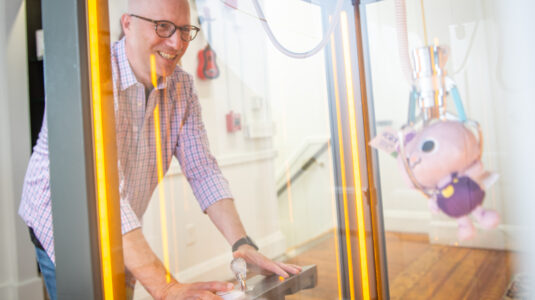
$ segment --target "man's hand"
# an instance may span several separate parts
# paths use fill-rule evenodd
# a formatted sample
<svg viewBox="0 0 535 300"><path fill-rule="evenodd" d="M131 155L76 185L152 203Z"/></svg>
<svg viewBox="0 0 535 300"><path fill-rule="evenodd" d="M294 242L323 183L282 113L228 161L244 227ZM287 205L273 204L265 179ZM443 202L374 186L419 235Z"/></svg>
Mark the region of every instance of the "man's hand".
<svg viewBox="0 0 535 300"><path fill-rule="evenodd" d="M206 211L212 221L219 230L232 246L237 240L247 235L235 207L232 199L222 199L209 207ZM289 277L288 273L295 274L299 273L301 271L301 267L294 265L275 262L266 257L260 253L250 245L244 244L237 249L233 254L234 257L240 257L246 260L247 263L260 268L260 272L265 275L274 273L285 278Z"/></svg>
<svg viewBox="0 0 535 300"><path fill-rule="evenodd" d="M256 249L249 245L242 245L233 254L234 258L239 257L244 258L247 263L255 266L259 268L262 274L267 275L274 273L285 278L289 277L288 273L293 274L297 274L303 269L296 265L291 264L287 264L280 262L276 262L271 260L257 251Z"/></svg>
<svg viewBox="0 0 535 300"><path fill-rule="evenodd" d="M210 300L214 299L221 300L222 298L213 293L218 292L224 292L233 289L233 284L224 282L203 282L188 284L182 284L178 282L171 276L168 281L166 277L166 269L151 249L146 241L140 228L138 228L123 235L123 246L125 266L155 299L205 299Z"/></svg>
<svg viewBox="0 0 535 300"><path fill-rule="evenodd" d="M223 298L213 293L220 292L225 292L233 289L233 285L229 283L213 281L211 282L201 282L189 284L181 284L177 282L168 285L161 298L161 299L170 300L176 299L177 300L197 299L204 300L220 300Z"/></svg>

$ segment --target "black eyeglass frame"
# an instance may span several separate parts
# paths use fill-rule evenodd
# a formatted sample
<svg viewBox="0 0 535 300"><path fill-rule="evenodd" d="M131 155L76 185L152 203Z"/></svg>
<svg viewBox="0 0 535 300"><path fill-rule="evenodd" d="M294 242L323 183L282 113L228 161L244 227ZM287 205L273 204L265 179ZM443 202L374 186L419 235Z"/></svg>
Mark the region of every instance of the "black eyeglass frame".
<svg viewBox="0 0 535 300"><path fill-rule="evenodd" d="M192 30L196 33L189 39L184 39L183 35L181 34L180 33L180 38L185 42L189 42L195 39L198 33L201 29L199 27L192 25L177 26L173 22L166 20L155 20L137 15L133 14L129 14L129 16L138 18L145 21L151 22L155 24L154 28L157 35L162 38L168 38L172 36L176 31L178 29L181 33L186 31L192 31ZM169 35L168 36L164 36L159 33L158 32L158 26L162 23L166 23L164 24L172 25L173 29Z"/></svg>

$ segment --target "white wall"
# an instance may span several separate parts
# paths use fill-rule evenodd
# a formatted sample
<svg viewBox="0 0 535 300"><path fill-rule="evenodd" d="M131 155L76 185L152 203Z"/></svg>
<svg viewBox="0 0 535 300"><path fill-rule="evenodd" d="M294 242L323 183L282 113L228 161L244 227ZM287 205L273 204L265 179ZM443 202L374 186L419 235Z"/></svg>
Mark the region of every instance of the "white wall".
<svg viewBox="0 0 535 300"><path fill-rule="evenodd" d="M279 212L281 225L287 241L286 246L292 250L303 246L306 248L308 243L329 232L337 226L336 221L336 207L334 193L332 161L331 156L327 153L325 153L317 159L317 163L313 164L309 168L290 189L285 190L278 198L279 204Z"/></svg>
<svg viewBox="0 0 535 300"><path fill-rule="evenodd" d="M533 257L535 229L532 212L534 202L531 190L533 183L533 177L532 173L535 168L535 162L532 158L535 145L535 137L532 132L535 127L535 87L533 83L535 79L535 59L531 51L535 46L535 39L531 31L535 26L535 21L531 16L531 12L535 10L535 2L526 0L503 1L490 1L485 7L486 13L492 21L489 32L489 49L491 59L489 63L491 67L492 107L499 117L495 119L496 125L496 133L499 139L497 152L500 159L500 168L502 184L502 196L505 217L508 223L513 225L510 231L516 234L516 243L520 244L522 251L530 251L528 257ZM524 260L516 264L522 269L528 266ZM535 273L535 266L532 261L530 271Z"/></svg>
<svg viewBox="0 0 535 300"><path fill-rule="evenodd" d="M328 106L327 81L326 76L325 55L323 50L311 57L304 59L293 59L281 53L268 41L268 54L267 59L271 100L273 108L273 113L277 128L277 135L274 142L279 154L276 165L280 169L284 168L285 163L300 147L307 139L330 137ZM323 36L322 17L319 6L308 4L302 1L274 1L266 3L265 14L271 24L274 34L281 44L290 50L296 52L302 52L310 50L320 42Z"/></svg>
<svg viewBox="0 0 535 300"><path fill-rule="evenodd" d="M114 0L112 1L108 1L109 16L110 36L111 41L117 40L119 36L121 31L120 24L120 18L123 13L126 13L127 7L127 0Z"/></svg>
<svg viewBox="0 0 535 300"><path fill-rule="evenodd" d="M448 73L458 85L468 117L481 123L485 140L483 161L487 169L500 173L500 179L488 192L483 206L498 210L503 218L499 229L491 232L479 232L481 238L465 245L499 248L518 248L519 222L513 204L528 201L531 195L525 191L530 185L523 179L531 177L525 163L528 159L524 151L534 108L534 102L526 100L530 79L522 75L530 56L524 44L528 28L527 23L517 23L515 12L526 10L527 1L483 1L479 0L459 1L428 0L424 1L429 41L438 38L441 44L450 45L451 52L448 64ZM368 13L376 118L380 120L391 120L397 129L406 120L408 100L408 86L401 75L394 24L394 2L389 0L370 6ZM429 214L425 198L417 193L407 189L400 176L396 160L380 153L380 164L383 199L387 228L391 230L429 232L433 240L438 239L446 243L457 242L451 233L456 230L452 220L443 216L435 217ZM410 48L424 46L420 1L408 0L407 5Z"/></svg>
<svg viewBox="0 0 535 300"><path fill-rule="evenodd" d="M16 1L0 0L0 151L0 242L0 294L1 299L43 299L41 279L37 276L34 248L30 241L27 228L17 214L23 179L30 152L30 145L28 80L27 69L25 1L15 0Z"/></svg>
<svg viewBox="0 0 535 300"><path fill-rule="evenodd" d="M526 112L518 114L518 112L508 113L511 117L518 115L519 119L510 121L520 124L528 133L516 139L518 143L507 146L515 149L519 157L512 165L515 173L530 174L535 168L535 161L531 159L535 143L535 139L530 129L535 128L535 107L533 103L535 99L535 86L533 82L535 78L535 60L529 50L535 48L535 35L529 33L531 29L535 27L531 12L535 11L535 2L528 0L515 0L510 7L499 1L492 1L503 27L510 33L503 37L504 53L509 58L520 57L524 59L507 60L509 69L503 78L509 78L507 86L511 87L511 79L515 79L514 90L514 96L513 100L518 109ZM523 250L527 252L526 259L516 264L522 270L528 271L532 278L535 278L535 218L532 217L535 210L535 202L531 196L532 176L516 176L516 180L520 182L518 190L511 191L510 199L522 199L513 203L512 208L513 213L519 220L523 227L528 229L521 240ZM504 91L504 86L500 86L500 90ZM502 97L501 92L496 97ZM521 132L516 132L512 135L517 135ZM534 284L532 280L531 287Z"/></svg>

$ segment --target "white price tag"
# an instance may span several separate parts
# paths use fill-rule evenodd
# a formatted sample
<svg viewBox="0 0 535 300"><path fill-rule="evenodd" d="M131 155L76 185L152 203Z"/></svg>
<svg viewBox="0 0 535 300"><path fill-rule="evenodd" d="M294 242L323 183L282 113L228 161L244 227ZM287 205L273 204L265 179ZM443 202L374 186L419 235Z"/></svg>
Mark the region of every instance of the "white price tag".
<svg viewBox="0 0 535 300"><path fill-rule="evenodd" d="M398 131L388 126L384 131L380 132L376 137L372 139L369 143L370 146L379 150L385 151L386 153L390 154L395 157L399 154L397 149L399 140L398 135Z"/></svg>

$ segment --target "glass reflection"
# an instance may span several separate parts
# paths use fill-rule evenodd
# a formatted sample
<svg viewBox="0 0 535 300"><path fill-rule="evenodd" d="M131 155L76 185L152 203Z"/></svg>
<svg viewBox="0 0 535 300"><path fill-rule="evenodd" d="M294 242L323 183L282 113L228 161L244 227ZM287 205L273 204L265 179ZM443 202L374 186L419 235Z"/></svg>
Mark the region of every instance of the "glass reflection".
<svg viewBox="0 0 535 300"><path fill-rule="evenodd" d="M220 218L209 209L220 203L218 196L205 205L202 194L194 184L206 179L201 176L212 176L219 172L197 173L196 168L202 168L182 139L201 130L207 130L203 142L210 141L210 152L217 160L216 166L231 185L233 196L224 192L225 198L232 198L247 233L259 247L261 253L281 266L282 262L303 266L316 265L319 279L316 288L297 292L290 299L340 298L341 290L336 213L328 113L325 56L323 51L305 60L296 60L283 55L274 48L263 31L260 19L269 20L274 35L292 51L304 51L321 42L325 30L322 21L324 12L321 6L300 1L261 1L264 17L258 18L252 2L212 1L191 2L191 25L203 28L196 39L187 43L188 51L176 53L181 57L177 69L192 75L193 85L175 84L163 77L174 72L162 58L174 58L175 34L169 37L170 43L154 40L156 50L139 68L149 66L151 71L144 89L147 99L139 113L140 120L148 116L148 131L142 121L133 136L139 136L138 144L146 137L153 147L154 175L157 186L143 216L143 235L162 263L168 283L177 280L184 283L214 280L228 281L235 279L229 267L231 258L230 246L245 233L227 229L236 221L227 216ZM180 164L173 158L174 124L168 125L169 111L173 95L192 95L193 107L178 107L179 114L186 120L180 127L176 157L183 160ZM178 26L185 24L153 9L138 12L129 5L112 7L111 20L124 13L138 15L156 20L169 20ZM135 299L141 299L147 296L143 281L136 286ZM146 26L154 32L154 25L132 18L130 26ZM247 278L252 279L262 271L251 263ZM185 115L188 108L199 128L192 127ZM276 277L279 287L293 280ZM217 68L216 76L208 76L207 63L210 69ZM128 41L129 33L124 20L122 25ZM122 148L123 153L133 154L132 149ZM137 66L129 60L135 74ZM178 100L178 106L189 104ZM288 273L293 269L284 267Z"/></svg>
<svg viewBox="0 0 535 300"><path fill-rule="evenodd" d="M494 30L504 23L494 13L504 7L496 1L406 1L406 14L399 17L399 5L405 1L383 1L366 7L375 114L378 135L389 135L416 150L406 149L407 165L403 159L392 158L389 151L378 151L382 199L385 219L390 297L395 298L501 299L516 269L515 262L518 258L519 236L508 229L515 221L509 208L519 204L520 198L512 200L504 191L523 188L521 183L513 183L505 177L512 163L503 157L513 157L518 151L510 146L520 141L504 139L503 130L498 129L498 124L505 126L508 131L523 131L512 124L505 124L503 118L493 107L509 107L505 98L516 98L513 94L502 89L496 79L502 76L503 56L496 53L506 48L499 40L502 33ZM449 207L460 185L484 187L484 201L462 209ZM467 131L466 138L461 141L450 135L437 135L438 127L445 124L459 125ZM441 153L445 156L431 165L425 177L418 176L415 166L425 167L424 158ZM432 91L421 88L426 69L422 63L426 58L431 60L429 77L435 85ZM457 168L450 181L437 182L433 176L452 168ZM395 18L405 17L409 28L404 34ZM464 160L477 161L474 165L457 166ZM476 129L468 119L479 121L480 132ZM415 78L417 88L411 92L411 78ZM486 170L501 174L500 179L491 184L497 178ZM399 137L395 132L403 126L405 130ZM393 148L394 152L404 153L403 147ZM431 131L429 138L422 138L426 130ZM408 54L412 49L412 72ZM465 179L475 179L472 183L463 184ZM472 173L472 166L478 166L478 172ZM501 215L501 224L497 223L497 214ZM476 199L472 194L462 199ZM412 186L420 186L421 193ZM414 154L421 153L420 160ZM403 33L408 41L403 41ZM458 141L459 149L454 149Z"/></svg>

